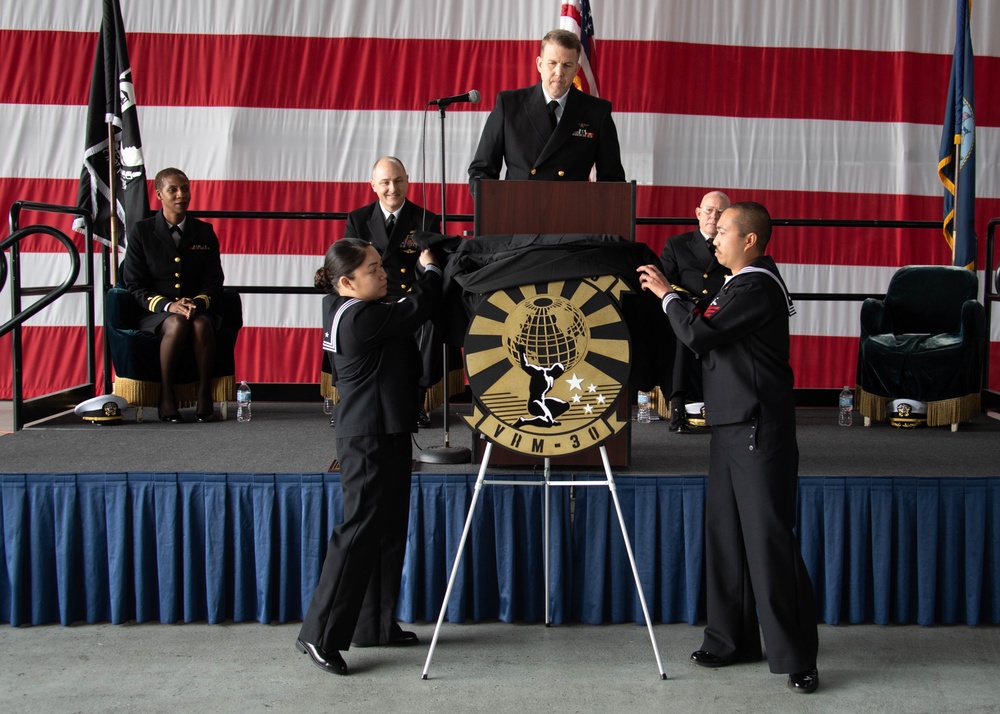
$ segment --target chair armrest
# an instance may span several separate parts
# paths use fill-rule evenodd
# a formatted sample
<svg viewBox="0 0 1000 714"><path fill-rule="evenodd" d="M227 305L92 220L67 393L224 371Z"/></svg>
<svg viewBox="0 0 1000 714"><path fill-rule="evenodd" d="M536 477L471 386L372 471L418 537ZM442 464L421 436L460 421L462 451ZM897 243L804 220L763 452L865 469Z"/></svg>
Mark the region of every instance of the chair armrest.
<svg viewBox="0 0 1000 714"><path fill-rule="evenodd" d="M976 300L968 300L963 303L961 311L961 319L960 332L963 336L963 341L973 340L980 344L984 344L986 332L985 317L985 310L983 305Z"/></svg>
<svg viewBox="0 0 1000 714"><path fill-rule="evenodd" d="M133 330L137 329L138 318L136 314L136 305L132 296L127 290L121 287L111 287L105 295L105 307L104 320L105 326L113 330L120 331Z"/></svg>
<svg viewBox="0 0 1000 714"><path fill-rule="evenodd" d="M873 298L866 298L862 304L860 313L861 333L862 338L873 335L892 332L892 321L884 301Z"/></svg>
<svg viewBox="0 0 1000 714"><path fill-rule="evenodd" d="M243 326L243 319L241 295L237 291L224 287L222 295L222 329L231 330L235 335Z"/></svg>

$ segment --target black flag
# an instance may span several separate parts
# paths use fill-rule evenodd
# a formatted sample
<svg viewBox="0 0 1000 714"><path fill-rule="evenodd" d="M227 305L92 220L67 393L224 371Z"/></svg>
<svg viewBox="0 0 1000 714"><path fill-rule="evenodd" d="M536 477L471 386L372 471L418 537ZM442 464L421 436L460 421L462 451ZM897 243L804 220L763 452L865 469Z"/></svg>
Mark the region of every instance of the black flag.
<svg viewBox="0 0 1000 714"><path fill-rule="evenodd" d="M102 25L98 39L89 100L83 168L77 202L78 207L88 210L93 220L94 236L110 245L109 133L107 124L113 122L116 177L116 213L124 228L119 234L119 242L123 245L127 227L150 214L145 171L132 76L119 0L104 0ZM83 223L79 220L73 224L76 230L83 232Z"/></svg>

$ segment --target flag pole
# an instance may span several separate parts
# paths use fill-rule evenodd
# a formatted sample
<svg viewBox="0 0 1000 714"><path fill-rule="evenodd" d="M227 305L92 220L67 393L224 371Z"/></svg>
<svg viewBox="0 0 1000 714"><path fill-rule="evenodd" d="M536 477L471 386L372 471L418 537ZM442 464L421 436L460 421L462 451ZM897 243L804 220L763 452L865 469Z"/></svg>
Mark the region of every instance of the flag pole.
<svg viewBox="0 0 1000 714"><path fill-rule="evenodd" d="M962 135L956 132L955 137L955 157L954 184L953 218L952 249L953 250L952 261L953 265L957 256L959 227L958 219L959 213L959 185L961 170L961 161Z"/></svg>
<svg viewBox="0 0 1000 714"><path fill-rule="evenodd" d="M116 185L117 172L115 144L115 128L113 122L107 121L108 133L108 180L110 211L109 227L110 231L110 270L112 287L117 285L118 255L119 236L116 203L117 194Z"/></svg>

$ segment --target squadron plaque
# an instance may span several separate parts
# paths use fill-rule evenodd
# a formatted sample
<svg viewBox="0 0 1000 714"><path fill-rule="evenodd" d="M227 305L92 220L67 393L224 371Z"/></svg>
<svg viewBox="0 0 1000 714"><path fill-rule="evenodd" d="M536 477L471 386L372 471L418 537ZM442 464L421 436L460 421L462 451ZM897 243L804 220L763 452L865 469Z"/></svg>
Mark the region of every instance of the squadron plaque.
<svg viewBox="0 0 1000 714"><path fill-rule="evenodd" d="M614 275L509 288L491 293L482 300L469 327L465 343L465 358L470 387L476 402L473 415L466 421L493 443L516 452L542 457L565 456L598 445L623 429L628 421L617 416L615 403L628 379L631 353L628 331L619 307L619 298L630 287Z"/></svg>

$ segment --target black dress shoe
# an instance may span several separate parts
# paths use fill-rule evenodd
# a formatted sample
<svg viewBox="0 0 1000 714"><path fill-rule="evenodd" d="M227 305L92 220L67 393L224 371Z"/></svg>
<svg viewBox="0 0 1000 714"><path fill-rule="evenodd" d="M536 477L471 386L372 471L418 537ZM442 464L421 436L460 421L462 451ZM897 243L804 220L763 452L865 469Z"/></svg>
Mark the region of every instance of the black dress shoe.
<svg viewBox="0 0 1000 714"><path fill-rule="evenodd" d="M795 692L807 694L817 691L819 683L818 670L814 668L809 670L789 674L787 684L790 689Z"/></svg>
<svg viewBox="0 0 1000 714"><path fill-rule="evenodd" d="M346 663L338 652L328 652L312 644L305 642L301 639L297 639L296 644L296 648L300 653L307 654L315 665L326 672L343 676L348 674L348 669Z"/></svg>
<svg viewBox="0 0 1000 714"><path fill-rule="evenodd" d="M672 398L671 403L669 429L670 433L681 433L686 434L691 432L687 421L687 416L684 399Z"/></svg>
<svg viewBox="0 0 1000 714"><path fill-rule="evenodd" d="M362 641L353 641L352 646L358 648L379 647L377 646L390 647L400 647L411 646L419 644L419 638L414 632L402 630L397 624L395 624L386 642Z"/></svg>
<svg viewBox="0 0 1000 714"><path fill-rule="evenodd" d="M685 418L676 418L672 416L669 426L670 433L688 434L692 432Z"/></svg>
<svg viewBox="0 0 1000 714"><path fill-rule="evenodd" d="M209 412L204 414L200 413L196 413L196 418L198 423L209 423L215 421L215 417L214 412Z"/></svg>
<svg viewBox="0 0 1000 714"><path fill-rule="evenodd" d="M735 663L735 659L726 659L704 650L699 650L692 653L690 659L697 665L710 668L715 668L727 666Z"/></svg>
<svg viewBox="0 0 1000 714"><path fill-rule="evenodd" d="M185 423L186 421L180 413L178 412L172 414L159 414L159 420L164 422L179 423Z"/></svg>
<svg viewBox="0 0 1000 714"><path fill-rule="evenodd" d="M429 428L431 425L431 421L429 415L423 408L419 408L417 416L417 426L420 428Z"/></svg>
<svg viewBox="0 0 1000 714"><path fill-rule="evenodd" d="M415 632L410 631L400 630L391 636L387 646L402 647L407 646L411 646L419 644L419 639Z"/></svg>

